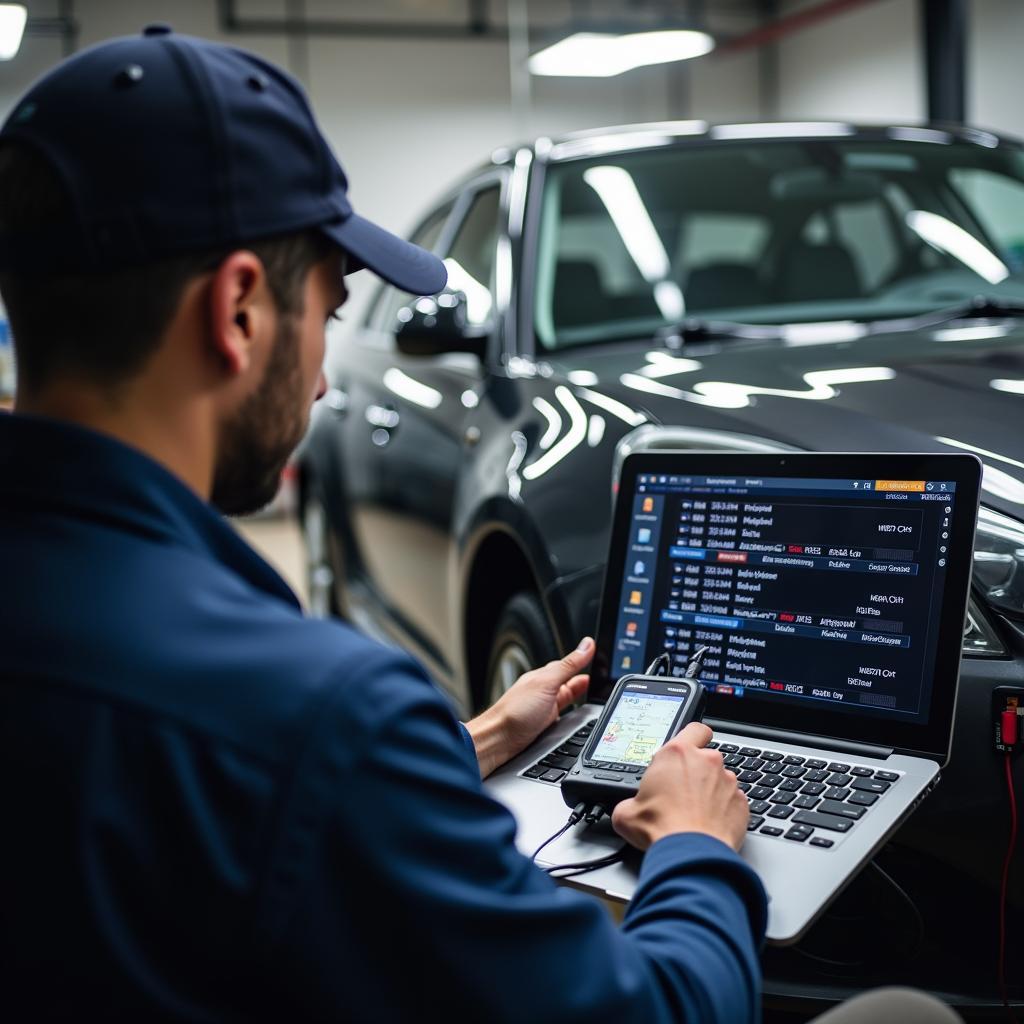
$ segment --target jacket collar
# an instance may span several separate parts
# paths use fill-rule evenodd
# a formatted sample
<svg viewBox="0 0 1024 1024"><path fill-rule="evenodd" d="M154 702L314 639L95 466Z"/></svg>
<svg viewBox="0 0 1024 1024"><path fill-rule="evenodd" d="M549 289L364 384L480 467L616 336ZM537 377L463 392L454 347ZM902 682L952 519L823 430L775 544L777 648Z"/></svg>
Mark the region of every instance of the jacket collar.
<svg viewBox="0 0 1024 1024"><path fill-rule="evenodd" d="M0 413L0 516L23 509L105 524L162 543L182 545L226 566L254 586L299 608L299 601L280 575L245 542L217 511L168 470L147 455L111 437L73 424L36 416Z"/></svg>

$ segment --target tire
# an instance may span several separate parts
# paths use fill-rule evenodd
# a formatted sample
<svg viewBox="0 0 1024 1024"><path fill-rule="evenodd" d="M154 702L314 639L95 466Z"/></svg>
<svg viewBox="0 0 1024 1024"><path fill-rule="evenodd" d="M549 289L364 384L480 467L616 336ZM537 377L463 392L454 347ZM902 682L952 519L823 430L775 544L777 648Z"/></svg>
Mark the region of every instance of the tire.
<svg viewBox="0 0 1024 1024"><path fill-rule="evenodd" d="M302 507L302 532L306 557L306 579L310 616L318 618L340 617L341 613L335 590L335 572L331 563L327 513L322 501L314 491L309 494Z"/></svg>
<svg viewBox="0 0 1024 1024"><path fill-rule="evenodd" d="M557 658L558 649L543 606L534 593L524 591L516 594L505 604L498 618L488 662L483 691L484 706L490 706L524 673Z"/></svg>

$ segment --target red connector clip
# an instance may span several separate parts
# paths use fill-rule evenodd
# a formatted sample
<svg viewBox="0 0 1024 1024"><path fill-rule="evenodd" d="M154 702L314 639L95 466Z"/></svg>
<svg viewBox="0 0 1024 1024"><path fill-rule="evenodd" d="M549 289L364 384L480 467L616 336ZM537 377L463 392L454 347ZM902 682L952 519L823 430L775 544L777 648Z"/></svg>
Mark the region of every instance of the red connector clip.
<svg viewBox="0 0 1024 1024"><path fill-rule="evenodd" d="M1002 742L1005 746L1012 747L1016 745L1018 737L1018 716L1014 710L1004 710L1001 714L1001 738Z"/></svg>
<svg viewBox="0 0 1024 1024"><path fill-rule="evenodd" d="M995 734L995 749L1002 754L1018 754L1024 750L1024 744L1021 740L1024 730L1024 686L997 686L992 691L992 730Z"/></svg>
<svg viewBox="0 0 1024 1024"><path fill-rule="evenodd" d="M992 726L995 750L1008 754L1020 753L1024 747L1024 687L1014 686L1000 686L993 689L991 697Z"/></svg>

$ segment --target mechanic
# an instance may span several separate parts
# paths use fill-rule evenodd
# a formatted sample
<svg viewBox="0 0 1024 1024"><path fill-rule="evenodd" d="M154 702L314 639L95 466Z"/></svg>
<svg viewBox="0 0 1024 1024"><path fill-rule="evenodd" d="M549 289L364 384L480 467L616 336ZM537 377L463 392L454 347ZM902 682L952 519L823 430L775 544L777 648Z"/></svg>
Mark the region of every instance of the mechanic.
<svg viewBox="0 0 1024 1024"><path fill-rule="evenodd" d="M97 1011L104 1020L475 1020L740 1022L757 1020L766 901L758 879L735 853L745 834L747 803L696 723L658 754L637 798L618 807L614 827L645 854L638 891L618 929L595 900L559 887L515 850L513 818L482 791L480 777L518 752L584 693L593 642L523 677L494 707L463 727L415 662L336 623L305 619L291 590L222 519L266 504L323 388L324 325L345 298L343 275L364 266L415 295L443 288L441 263L351 213L344 176L319 133L298 84L262 59L153 26L140 37L106 42L65 61L22 97L0 134L0 288L14 332L19 371L15 414L0 417L0 559L4 581L0 639L0 792L5 813L0 954L5 1008L12 1019L55 1020ZM906 1023L927 1005L917 995L895 993L836 1010L880 1021L879 998Z"/></svg>

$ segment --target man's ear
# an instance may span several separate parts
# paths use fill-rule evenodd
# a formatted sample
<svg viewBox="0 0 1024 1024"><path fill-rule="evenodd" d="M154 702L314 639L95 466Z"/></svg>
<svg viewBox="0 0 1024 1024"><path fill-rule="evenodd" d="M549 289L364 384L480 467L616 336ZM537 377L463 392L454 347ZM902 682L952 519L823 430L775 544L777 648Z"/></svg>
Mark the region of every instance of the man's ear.
<svg viewBox="0 0 1024 1024"><path fill-rule="evenodd" d="M214 352L230 375L237 376L245 373L251 364L254 346L263 334L268 316L272 317L264 267L260 259L250 251L240 250L231 253L217 268L210 283L209 292L210 339Z"/></svg>

